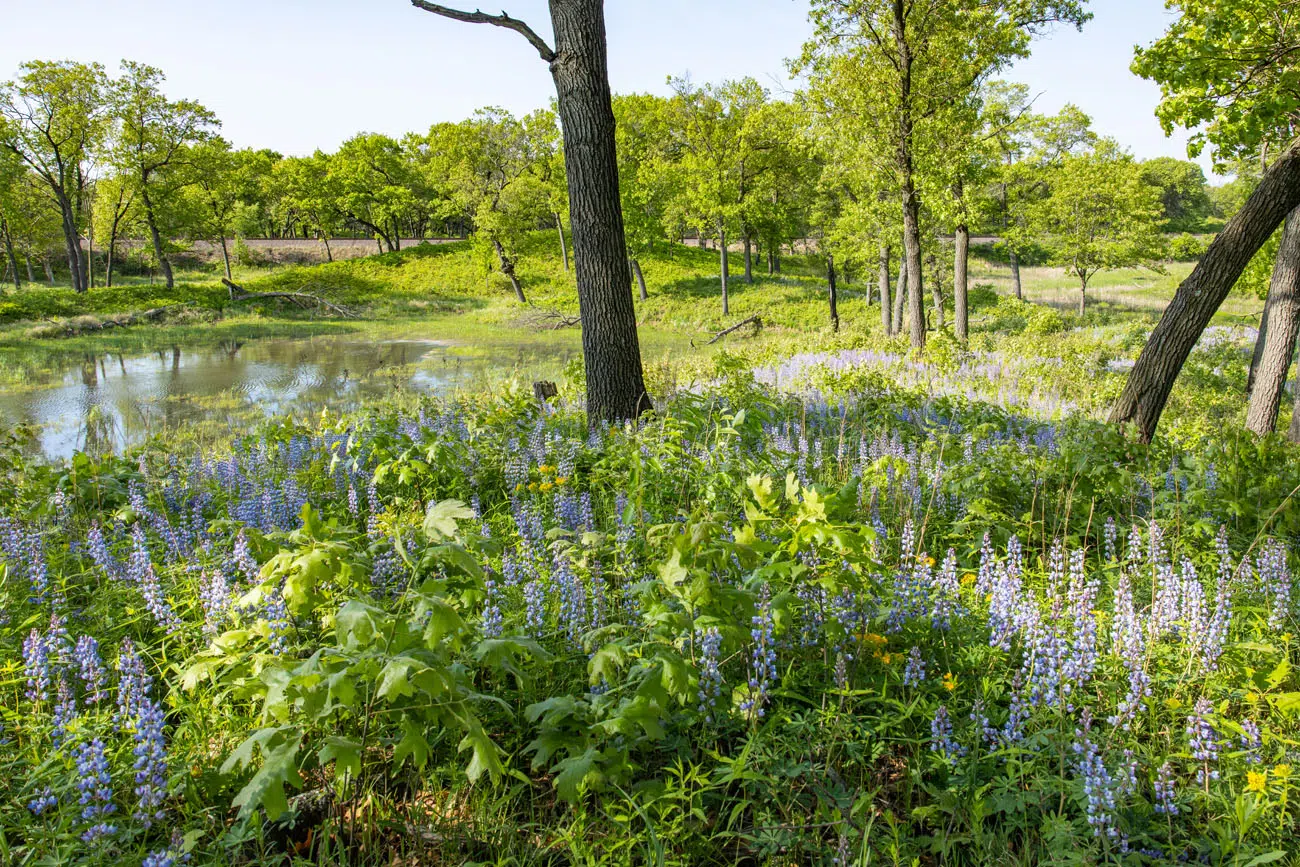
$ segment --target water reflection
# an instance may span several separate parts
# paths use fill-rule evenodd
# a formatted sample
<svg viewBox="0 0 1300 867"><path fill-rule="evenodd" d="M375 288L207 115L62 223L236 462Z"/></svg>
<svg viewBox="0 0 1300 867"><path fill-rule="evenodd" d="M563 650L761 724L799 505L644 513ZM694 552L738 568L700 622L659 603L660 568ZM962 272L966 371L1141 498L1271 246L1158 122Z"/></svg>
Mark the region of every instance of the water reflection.
<svg viewBox="0 0 1300 867"><path fill-rule="evenodd" d="M273 339L226 341L204 347L176 346L140 356L103 353L64 358L56 365L24 372L24 389L0 395L0 422L33 424L41 429L39 448L47 457L66 457L78 450L97 452L119 449L157 433L199 423L241 427L252 414L352 409L365 401L405 390L445 393L505 375L552 378L580 349L577 341L520 339L471 347L434 339L359 340L355 338L317 337L305 339Z"/></svg>

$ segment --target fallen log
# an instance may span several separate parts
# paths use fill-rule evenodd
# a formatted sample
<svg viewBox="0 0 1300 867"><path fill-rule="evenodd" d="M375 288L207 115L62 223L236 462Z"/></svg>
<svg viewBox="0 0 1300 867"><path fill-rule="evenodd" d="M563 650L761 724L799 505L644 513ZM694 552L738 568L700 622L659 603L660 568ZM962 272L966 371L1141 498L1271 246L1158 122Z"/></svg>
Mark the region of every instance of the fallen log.
<svg viewBox="0 0 1300 867"><path fill-rule="evenodd" d="M754 315L730 327L719 332L710 340L705 345L711 345L723 338L747 325L754 325L755 335L760 331L762 326L761 317L758 315Z"/></svg>
<svg viewBox="0 0 1300 867"><path fill-rule="evenodd" d="M222 282L229 290L231 303L239 303L248 301L278 299L288 300L294 303L302 309L309 309L313 304L320 308L326 308L346 318L359 318L357 313L333 302L312 294L296 292L276 292L248 293L241 287L223 277Z"/></svg>

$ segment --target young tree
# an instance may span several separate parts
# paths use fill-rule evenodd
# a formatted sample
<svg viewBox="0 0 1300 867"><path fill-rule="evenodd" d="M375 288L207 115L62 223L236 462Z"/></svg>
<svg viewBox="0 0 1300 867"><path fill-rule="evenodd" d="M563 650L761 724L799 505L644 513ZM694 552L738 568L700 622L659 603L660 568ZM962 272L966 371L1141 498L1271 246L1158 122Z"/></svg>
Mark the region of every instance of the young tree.
<svg viewBox="0 0 1300 867"><path fill-rule="evenodd" d="M1087 286L1094 275L1102 270L1156 264L1162 247L1158 224L1160 212L1157 191L1144 182L1140 166L1113 141L1104 141L1090 153L1066 156L1048 177L1049 196L1038 205L1031 224L1049 241L1052 259L1080 281L1079 314L1085 313Z"/></svg>
<svg viewBox="0 0 1300 867"><path fill-rule="evenodd" d="M670 138L668 118L671 110L667 99L646 94L616 96L612 99L616 121L616 146L621 203L630 267L642 300L648 297L646 284L639 259L665 238L671 202L677 188L676 165L669 157Z"/></svg>
<svg viewBox="0 0 1300 867"><path fill-rule="evenodd" d="M15 249L15 226L20 182L22 182L25 170L21 161L12 153L0 150L0 238L10 279L15 289L21 289L21 281Z"/></svg>
<svg viewBox="0 0 1300 867"><path fill-rule="evenodd" d="M1161 40L1137 53L1133 71L1159 82L1164 96L1156 112L1168 132L1176 125L1194 130L1189 150L1194 157L1209 143L1220 163L1265 151L1278 154L1240 211L1229 222L1176 293L1140 355L1110 416L1113 422L1135 424L1139 438L1150 441L1181 368L1204 329L1254 255L1300 201L1300 91L1294 85L1300 70L1300 58L1294 50L1294 21L1300 13L1300 0L1170 0L1169 6L1181 13ZM1273 391L1281 392L1295 340L1295 325L1269 322L1262 355L1286 362L1268 363L1269 377L1257 376L1251 401L1274 406ZM1271 430L1277 421L1260 412L1260 426Z"/></svg>
<svg viewBox="0 0 1300 867"><path fill-rule="evenodd" d="M524 36L549 66L556 88L564 139L572 231L582 329L589 420L632 419L653 406L645 388L628 268L619 189L614 120L609 83L603 0L549 0L555 43L553 49L525 23L509 16L467 12L420 0L411 0L417 8L468 23L484 23L513 30Z"/></svg>
<svg viewBox="0 0 1300 867"><path fill-rule="evenodd" d="M253 197L261 179L273 169L263 153L247 149L233 150L225 138L215 137L189 149L185 162L189 176L188 187L195 201L189 234L220 247L226 280L233 279L228 239L234 236L237 217L246 200Z"/></svg>
<svg viewBox="0 0 1300 867"><path fill-rule="evenodd" d="M95 233L99 237L108 239L104 249L106 257L105 286L112 288L118 243L134 226L136 214L135 201L135 186L130 180L119 175L100 178L96 183L98 206L94 212Z"/></svg>
<svg viewBox="0 0 1300 867"><path fill-rule="evenodd" d="M982 81L1013 59L1028 55L1031 38L1053 23L1064 22L1080 27L1089 17L1079 0L955 0L943 3L913 3L902 0L813 0L811 13L817 32L805 46L801 66L814 72L815 86L832 88L860 121L855 131L893 157L892 173L901 204L908 285L908 307L912 346L920 350L925 345L925 321L923 309L921 207L918 173L941 157L936 146L953 106L965 104Z"/></svg>
<svg viewBox="0 0 1300 867"><path fill-rule="evenodd" d="M345 141L336 153L329 157L327 181L337 195L336 206L345 219L367 230L387 252L401 250L402 223L411 213L417 201L413 191L414 173L399 142L387 135L364 133Z"/></svg>
<svg viewBox="0 0 1300 867"><path fill-rule="evenodd" d="M1198 164L1170 157L1158 157L1141 162L1140 166L1144 182L1158 190L1162 212L1162 229L1166 232L1196 232L1202 229L1211 211L1211 205L1204 173Z"/></svg>
<svg viewBox="0 0 1300 867"><path fill-rule="evenodd" d="M329 171L329 157L320 151L309 157L287 158L274 163L269 175L271 185L275 188L280 206L289 211L319 237L324 245L328 262L333 260L330 238L338 229L341 218L339 203L341 195Z"/></svg>
<svg viewBox="0 0 1300 867"><path fill-rule="evenodd" d="M181 175L172 171L187 152L187 148L210 137L220 125L214 114L196 102L187 100L173 101L167 99L160 89L166 78L161 70L139 63L122 61L123 76L112 84L112 110L120 125L115 146L115 160L121 172L129 174L138 191L143 214L157 260L168 289L174 286L174 275L168 256L160 219L160 208L166 206L165 198L176 194L182 185L178 182Z"/></svg>
<svg viewBox="0 0 1300 867"><path fill-rule="evenodd" d="M22 64L19 80L0 85L0 119L7 121L0 129L0 147L17 156L40 180L60 216L62 234L73 290L84 293L89 287L89 277L80 246L82 201L90 178L90 164L105 136L106 80L102 65L36 61Z"/></svg>

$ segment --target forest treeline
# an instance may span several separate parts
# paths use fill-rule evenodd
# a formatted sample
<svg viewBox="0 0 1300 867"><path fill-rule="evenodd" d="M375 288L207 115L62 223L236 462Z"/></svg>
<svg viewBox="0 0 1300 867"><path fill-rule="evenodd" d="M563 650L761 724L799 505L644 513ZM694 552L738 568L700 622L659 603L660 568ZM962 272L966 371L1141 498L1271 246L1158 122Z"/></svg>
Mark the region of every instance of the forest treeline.
<svg viewBox="0 0 1300 867"><path fill-rule="evenodd" d="M220 120L197 101L169 99L161 70L126 61L115 79L96 64L32 62L0 91L0 223L8 283L67 274L78 291L111 283L126 239L171 281L170 259L188 242L205 241L222 250L228 277L234 238L318 238L328 253L330 238L373 238L379 251L399 250L403 238L475 236L491 266L506 274L523 300L513 263L521 233L548 226L556 231L557 255L567 257L565 222L568 207L562 138L555 112L548 107L519 118L500 108L484 108L468 119L401 136L360 133L334 151L287 157L269 149L237 148L219 134ZM835 255L847 276L882 275L901 257L902 241L886 233L888 204L870 156L836 129L836 109L812 90L779 100L752 78L709 85L678 78L670 96L626 94L614 98L624 222L635 276L638 255L665 241L687 238L743 250L747 281L755 268L779 271L781 249L810 238ZM1054 115L1036 113L1028 86L993 81L974 95L972 146L918 174L926 261L936 299L954 286L948 269L958 231L994 236L1017 281L1021 262L1063 264L1085 285L1098 268L1194 257L1203 246L1189 234L1213 230L1236 211L1258 178L1251 162L1243 162L1234 181L1211 188L1198 164L1166 157L1140 161L1092 131L1089 117L1071 105ZM1086 205L1091 211L1087 226L1068 226L1068 216ZM719 258L722 304L726 304L726 261ZM900 294L889 318L902 327Z"/></svg>

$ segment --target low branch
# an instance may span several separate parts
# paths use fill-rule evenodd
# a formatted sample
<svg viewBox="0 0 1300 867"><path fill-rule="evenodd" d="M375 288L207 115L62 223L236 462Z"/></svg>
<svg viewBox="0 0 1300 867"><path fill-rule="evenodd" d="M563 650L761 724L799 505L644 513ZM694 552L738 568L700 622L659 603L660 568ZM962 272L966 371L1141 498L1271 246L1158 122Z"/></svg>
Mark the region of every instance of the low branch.
<svg viewBox="0 0 1300 867"><path fill-rule="evenodd" d="M754 315L724 330L719 332L710 340L705 345L712 345L724 337L748 325L753 325L756 335L762 326L761 317L758 315Z"/></svg>
<svg viewBox="0 0 1300 867"><path fill-rule="evenodd" d="M238 303L257 300L276 299L289 300L301 308L308 309L313 305L330 310L345 318L358 318L358 313L313 294L294 292L279 292L247 293L239 286L230 281L223 278L222 283L230 290L230 303Z"/></svg>
<svg viewBox="0 0 1300 867"><path fill-rule="evenodd" d="M477 10L472 13L444 6L424 0L411 0L413 6L428 12L455 20L467 23L488 24L512 30L522 35L536 49L543 60L550 64L556 57L556 52L534 31L523 21L511 17L503 11L500 15L490 15Z"/></svg>

